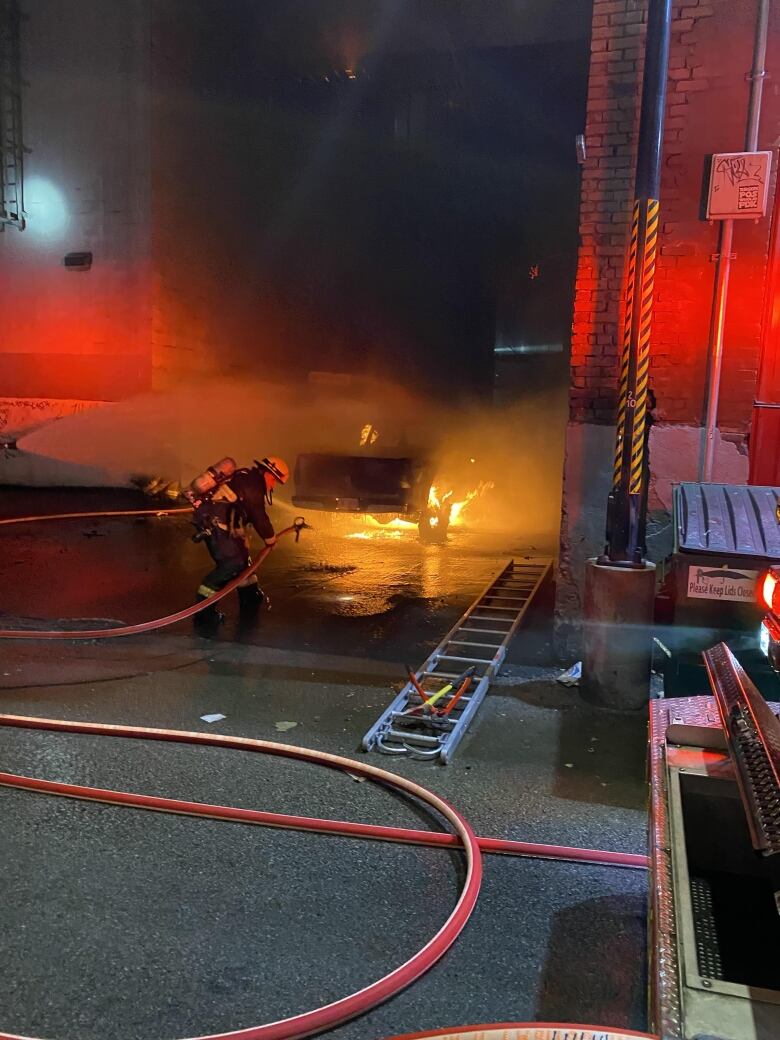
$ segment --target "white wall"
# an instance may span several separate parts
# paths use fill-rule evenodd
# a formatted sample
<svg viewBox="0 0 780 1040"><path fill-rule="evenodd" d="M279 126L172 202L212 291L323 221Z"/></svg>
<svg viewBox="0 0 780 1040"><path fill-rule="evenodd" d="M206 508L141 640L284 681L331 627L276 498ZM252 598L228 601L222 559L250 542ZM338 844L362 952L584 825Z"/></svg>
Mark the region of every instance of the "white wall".
<svg viewBox="0 0 780 1040"><path fill-rule="evenodd" d="M0 234L0 278L4 287L0 301L0 396L18 398L115 399L148 386L150 374L149 221L149 132L148 109L150 56L148 0L26 0L21 28L24 142L29 151L25 158L25 208L29 218L24 232L10 227ZM93 251L94 261L91 271L68 271L63 265L64 255L76 251Z"/></svg>

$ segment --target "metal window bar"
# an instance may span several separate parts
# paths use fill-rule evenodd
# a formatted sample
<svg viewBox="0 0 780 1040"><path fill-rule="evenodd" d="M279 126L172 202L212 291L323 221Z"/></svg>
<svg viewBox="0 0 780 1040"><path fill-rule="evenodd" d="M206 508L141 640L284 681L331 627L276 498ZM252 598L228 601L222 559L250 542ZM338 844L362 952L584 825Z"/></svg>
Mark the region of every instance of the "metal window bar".
<svg viewBox="0 0 780 1040"><path fill-rule="evenodd" d="M24 150L22 128L22 99L20 25L21 17L17 0L0 0L0 232L7 225L23 230L25 226L24 201Z"/></svg>

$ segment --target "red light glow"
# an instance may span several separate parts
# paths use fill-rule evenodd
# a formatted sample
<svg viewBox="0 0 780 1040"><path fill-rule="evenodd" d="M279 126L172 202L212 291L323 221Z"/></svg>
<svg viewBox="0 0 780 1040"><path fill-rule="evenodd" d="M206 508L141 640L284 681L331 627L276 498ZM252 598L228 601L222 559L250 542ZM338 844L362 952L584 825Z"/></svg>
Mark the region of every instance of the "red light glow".
<svg viewBox="0 0 780 1040"><path fill-rule="evenodd" d="M762 585L762 598L764 603L767 608L774 613L780 613L780 567L774 567L769 570L764 579Z"/></svg>

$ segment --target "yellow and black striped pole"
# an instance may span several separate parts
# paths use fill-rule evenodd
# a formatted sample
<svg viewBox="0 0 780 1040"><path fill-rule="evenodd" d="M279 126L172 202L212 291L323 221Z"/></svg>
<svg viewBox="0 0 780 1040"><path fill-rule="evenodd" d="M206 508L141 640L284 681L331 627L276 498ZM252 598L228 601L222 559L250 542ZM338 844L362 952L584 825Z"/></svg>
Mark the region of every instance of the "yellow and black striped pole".
<svg viewBox="0 0 780 1040"><path fill-rule="evenodd" d="M618 393L613 481L608 505L606 562L626 566L643 566L646 500L649 367L659 213L660 168L668 61L671 0L650 0L637 164L636 187L626 271L625 308Z"/></svg>

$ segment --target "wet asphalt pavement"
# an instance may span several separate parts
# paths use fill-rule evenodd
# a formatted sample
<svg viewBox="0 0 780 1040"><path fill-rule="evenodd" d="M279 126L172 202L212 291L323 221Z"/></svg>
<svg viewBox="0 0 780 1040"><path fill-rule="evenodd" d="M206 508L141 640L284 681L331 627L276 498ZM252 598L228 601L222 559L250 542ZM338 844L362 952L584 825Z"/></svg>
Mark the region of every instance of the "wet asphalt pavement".
<svg viewBox="0 0 780 1040"><path fill-rule="evenodd" d="M452 908L462 871L457 857L447 853L180 818L0 789L4 837L0 853L5 898L0 906L0 1029L25 1035L100 1040L147 1040L199 1035L259 1024L335 999L388 971L426 942ZM413 536L354 538L361 526L317 516L317 530L274 551L262 578L274 606L253 625L240 626L234 607L214 639L194 637L187 623L154 635L107 643L1 643L0 704L5 712L185 729L209 729L201 714L224 713L214 731L285 741L355 757L361 736L392 697L401 661L419 662L488 579L522 542L456 532L447 546L421 546ZM645 876L640 872L486 856L484 886L475 914L453 949L427 976L379 1009L328 1034L338 1040L373 1040L414 1029L507 1019L564 1020L638 1028L645 1026ZM645 850L644 719L595 715L549 677L549 590L514 649L510 674L491 694L451 766L372 757L370 761L421 781L456 804L481 834L640 852ZM1 769L53 779L281 811L419 827L434 824L422 810L369 783L291 762L232 752L0 729ZM209 562L203 549L189 542L186 521L156 520L59 523L0 529L4 619L110 618L132 623L182 608ZM51 497L7 492L4 513L49 511ZM58 496L54 508L121 507L122 497Z"/></svg>

